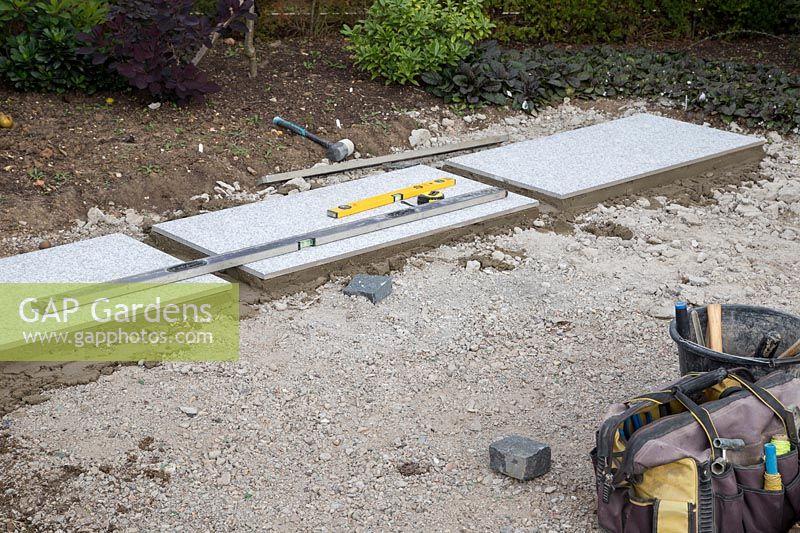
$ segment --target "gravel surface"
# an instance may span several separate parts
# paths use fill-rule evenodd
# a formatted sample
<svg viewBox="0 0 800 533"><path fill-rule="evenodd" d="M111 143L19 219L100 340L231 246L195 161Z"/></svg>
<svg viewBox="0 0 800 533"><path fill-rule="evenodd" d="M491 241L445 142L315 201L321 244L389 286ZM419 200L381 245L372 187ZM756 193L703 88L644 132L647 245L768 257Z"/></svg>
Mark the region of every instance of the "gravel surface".
<svg viewBox="0 0 800 533"><path fill-rule="evenodd" d="M394 293L378 305L341 294L345 279L265 305L242 325L242 354L239 363L173 364L150 368L125 366L93 383L52 391L50 400L14 411L0 421L0 510L10 509L9 530L234 531L268 530L369 531L433 529L445 531L595 531L593 479L588 453L606 406L678 375L677 355L666 331L673 301L679 296L693 303L748 301L800 314L796 239L800 238L800 142L770 133L766 160L741 177L745 182L681 204L662 196L643 196L601 206L577 216L571 234L557 234L548 229L553 222L546 214L531 227L442 247L411 258L402 271L393 273ZM549 474L524 484L490 471L487 448L494 440L516 433L550 444L554 463ZM486 135L512 128L521 135L548 133L602 120L604 113L563 106L536 119L488 127Z"/></svg>

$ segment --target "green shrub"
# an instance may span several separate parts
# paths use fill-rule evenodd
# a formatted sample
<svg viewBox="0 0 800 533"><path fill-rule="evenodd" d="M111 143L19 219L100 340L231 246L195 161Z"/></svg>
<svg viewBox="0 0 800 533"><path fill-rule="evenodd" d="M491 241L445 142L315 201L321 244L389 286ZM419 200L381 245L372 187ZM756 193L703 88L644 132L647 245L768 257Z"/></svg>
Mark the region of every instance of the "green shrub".
<svg viewBox="0 0 800 533"><path fill-rule="evenodd" d="M797 30L796 22L800 13L798 0L485 0L487 10L498 22L497 37L502 40L515 41L596 42L618 42L652 37L695 38L733 30L754 30L777 33Z"/></svg>
<svg viewBox="0 0 800 533"><path fill-rule="evenodd" d="M726 121L735 120L750 127L760 127L788 131L800 129L800 76L787 73L776 67L704 60L690 57L684 54L673 54L641 49L625 51L606 46L589 48L577 51L548 46L520 51L499 47L495 41L478 46L472 56L455 67L449 67L438 73L426 73L422 77L430 92L454 103L509 105L529 112L567 96L579 98L630 96L671 99L685 109L721 118Z"/></svg>
<svg viewBox="0 0 800 533"><path fill-rule="evenodd" d="M89 60L76 54L79 45L76 35L103 21L107 12L107 1L100 0L0 0L0 27L6 28L0 51L0 78L4 78L19 90L59 92L78 89L91 92L108 83L109 76L101 69L92 65Z"/></svg>
<svg viewBox="0 0 800 533"><path fill-rule="evenodd" d="M389 83L418 84L418 77L425 71L436 71L448 65L454 65L469 54L474 43L488 36L493 25L483 11L481 0L376 0L368 12L366 20L352 28L346 25L342 32L350 41L348 49L355 53L355 63L376 78L382 76Z"/></svg>
<svg viewBox="0 0 800 533"><path fill-rule="evenodd" d="M591 40L618 41L626 37L631 22L638 15L637 0L488 0L488 7L498 20L498 37L503 40L518 41L537 41L541 40L579 42ZM503 12L518 14L507 18L500 17Z"/></svg>

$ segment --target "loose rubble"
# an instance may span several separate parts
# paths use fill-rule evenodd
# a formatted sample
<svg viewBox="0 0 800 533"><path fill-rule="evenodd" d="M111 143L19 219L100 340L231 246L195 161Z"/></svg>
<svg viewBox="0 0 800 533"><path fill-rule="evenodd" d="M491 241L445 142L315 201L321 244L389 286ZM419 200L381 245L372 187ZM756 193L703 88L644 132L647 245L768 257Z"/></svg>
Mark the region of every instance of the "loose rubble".
<svg viewBox="0 0 800 533"><path fill-rule="evenodd" d="M259 523L286 530L393 530L438 527L451 530L596 531L594 477L588 454L607 405L674 378L678 372L677 355L666 329L676 298L694 303L747 301L800 314L796 241L800 232L800 143L796 137L770 135L766 158L759 166L728 177L742 184L724 185L702 197L690 190L677 195L647 194L599 205L571 219L568 231L553 232L558 216L544 214L528 228L514 228L416 254L393 274L393 295L379 305L341 294L345 280L333 280L316 289L266 304L242 324L242 354L239 363L192 363L121 367L91 383L60 389L0 420L0 466L4 473L4 496L14 528L37 530L239 530ZM562 106L535 116L489 124L477 116L441 124L437 144L481 126L478 134L542 135L602 120L604 113ZM513 434L534 436L552 446L552 470L524 484L490 470L486 449L498 439ZM112 227L98 208L91 227ZM633 102L619 113L641 108Z"/></svg>

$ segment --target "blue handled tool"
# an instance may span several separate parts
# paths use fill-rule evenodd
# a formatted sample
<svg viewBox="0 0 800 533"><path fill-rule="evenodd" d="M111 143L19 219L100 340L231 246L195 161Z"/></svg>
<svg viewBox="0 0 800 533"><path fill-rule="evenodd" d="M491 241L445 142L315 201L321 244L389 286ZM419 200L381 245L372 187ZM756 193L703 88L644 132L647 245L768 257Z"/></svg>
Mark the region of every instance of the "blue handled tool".
<svg viewBox="0 0 800 533"><path fill-rule="evenodd" d="M765 458L765 473L773 475L778 474L777 457L777 453L775 445L771 443L764 444Z"/></svg>
<svg viewBox="0 0 800 533"><path fill-rule="evenodd" d="M764 490L769 491L778 491L782 490L782 478L778 470L777 453L775 445L771 443L766 443L764 446L765 462L764 485Z"/></svg>
<svg viewBox="0 0 800 533"><path fill-rule="evenodd" d="M326 157L333 162L339 162L344 160L354 152L354 145L352 141L348 139L343 139L335 143L322 138L302 127L286 120L276 115L272 121L274 125L284 128L294 133L310 140L326 148Z"/></svg>

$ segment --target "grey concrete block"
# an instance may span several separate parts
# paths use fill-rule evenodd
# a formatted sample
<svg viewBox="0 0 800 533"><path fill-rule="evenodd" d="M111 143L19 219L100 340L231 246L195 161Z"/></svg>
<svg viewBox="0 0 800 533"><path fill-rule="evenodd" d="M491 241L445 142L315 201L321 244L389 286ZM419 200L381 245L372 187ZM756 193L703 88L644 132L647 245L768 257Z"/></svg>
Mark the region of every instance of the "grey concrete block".
<svg viewBox="0 0 800 533"><path fill-rule="evenodd" d="M392 278L388 276L357 274L343 290L344 294L350 296L362 296L374 303L378 303L390 295L392 290Z"/></svg>
<svg viewBox="0 0 800 533"><path fill-rule="evenodd" d="M520 436L513 435L502 439L492 444L489 449L490 457L490 466L493 470L522 481L526 481L542 475L549 471L551 463L551 450L548 445Z"/></svg>
<svg viewBox="0 0 800 533"><path fill-rule="evenodd" d="M448 159L446 167L484 180L500 182L529 191L535 196L558 204L568 199L617 186L623 186L645 178L670 172L671 179L680 179L679 169L718 159L721 164L739 154L759 149L755 152L764 155L759 148L765 141L761 139L647 114L633 116L540 138ZM600 196L593 200L598 201L604 199Z"/></svg>
<svg viewBox="0 0 800 533"><path fill-rule="evenodd" d="M443 191L450 197L490 187L484 184L426 166L416 166L411 168L367 177L287 196L269 197L263 201L159 224L153 227L153 233L204 254L216 254L273 241L283 238L395 211L406 206L390 205L360 213L340 220L327 217L327 208L445 176L456 178L456 185ZM262 280L272 278L432 235L538 206L538 201L510 193L505 199L402 225L268 259L240 267L243 272Z"/></svg>

